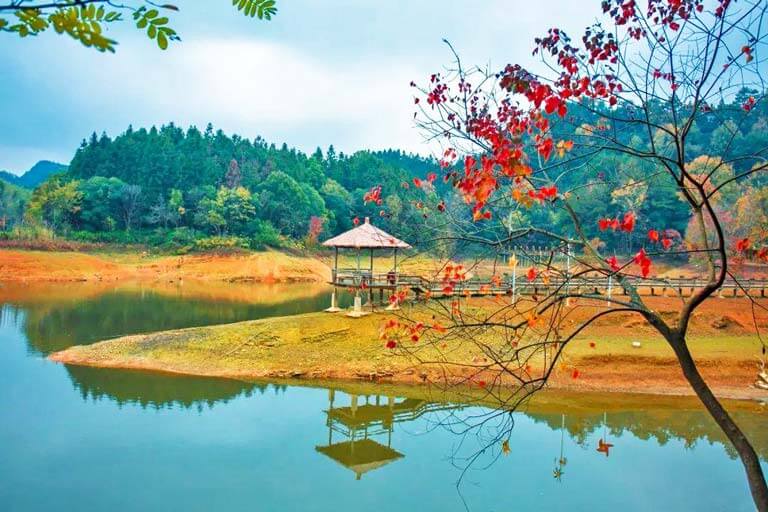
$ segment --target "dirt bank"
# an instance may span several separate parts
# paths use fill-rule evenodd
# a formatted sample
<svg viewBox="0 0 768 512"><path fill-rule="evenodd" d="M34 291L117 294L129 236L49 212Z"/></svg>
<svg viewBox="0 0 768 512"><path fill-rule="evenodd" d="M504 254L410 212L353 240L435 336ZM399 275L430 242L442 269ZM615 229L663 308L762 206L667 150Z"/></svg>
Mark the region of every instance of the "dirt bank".
<svg viewBox="0 0 768 512"><path fill-rule="evenodd" d="M380 312L360 319L352 319L340 314L313 313L302 315L131 336L85 346L78 346L50 355L51 359L68 364L161 371L165 372L244 379L284 378L306 379L359 380L407 384L444 383L475 385L511 385L511 379L496 381L492 372L482 370L486 362L484 354L473 344L451 345L449 359L445 358L446 348L428 345L387 350L379 338L381 323L391 316ZM682 375L672 352L661 338L635 323L636 318L617 316L598 323L570 345L551 382L551 388L578 391L606 391L684 395L692 393ZM746 301L735 299L709 301L694 320L689 344L703 375L721 397L740 398L768 398L768 392L752 387L756 376L759 345L746 319ZM663 311L670 299L659 299L655 305ZM633 348L632 341L641 341L642 348ZM578 377L573 377L573 369L578 369Z"/></svg>
<svg viewBox="0 0 768 512"><path fill-rule="evenodd" d="M240 282L324 282L329 278L330 272L327 266L315 258L290 255L277 251L224 255L202 254L168 257L153 257L136 253L122 254L0 250L0 281L56 282L79 281L151 280L162 280L166 281L182 279Z"/></svg>

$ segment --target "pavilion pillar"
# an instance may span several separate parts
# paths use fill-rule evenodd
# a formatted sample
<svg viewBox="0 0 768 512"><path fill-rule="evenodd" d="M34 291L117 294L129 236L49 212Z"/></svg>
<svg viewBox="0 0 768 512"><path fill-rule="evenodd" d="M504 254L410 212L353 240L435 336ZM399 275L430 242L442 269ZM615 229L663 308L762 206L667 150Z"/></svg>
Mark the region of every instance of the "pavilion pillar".
<svg viewBox="0 0 768 512"><path fill-rule="evenodd" d="M374 309L374 302L373 279L374 257L374 252L373 248L370 248L370 263L369 286L369 302L372 312Z"/></svg>
<svg viewBox="0 0 768 512"><path fill-rule="evenodd" d="M332 282L333 280L334 284L337 282L338 270L338 247L334 247L334 263L333 276Z"/></svg>
<svg viewBox="0 0 768 512"><path fill-rule="evenodd" d="M362 285L362 279L360 263L360 250L359 246L356 250L357 277L360 281L357 286L354 301L354 313L360 313L362 309L362 301L360 295L360 288Z"/></svg>
<svg viewBox="0 0 768 512"><path fill-rule="evenodd" d="M394 249L394 263L395 283L394 282L395 287L397 287L399 278L398 273L397 262L398 262L397 258L398 254L398 249L396 246Z"/></svg>
<svg viewBox="0 0 768 512"><path fill-rule="evenodd" d="M396 246L394 249L394 268L393 266L394 278L393 283L391 283L393 286L393 294L396 298L399 279L398 271L397 266L397 261L398 249ZM395 311L400 309L399 304L397 300L391 303L385 308L388 311ZM389 280L389 277L386 278ZM390 284L389 282L386 284Z"/></svg>
<svg viewBox="0 0 768 512"><path fill-rule="evenodd" d="M356 287L354 301L353 310L346 315L350 317L358 318L369 313L363 312L362 307L362 298L360 294L360 289L363 283L363 277L361 273L360 260L360 247L356 247L357 255L356 253L357 266L356 277L359 281L356 283Z"/></svg>
<svg viewBox="0 0 768 512"><path fill-rule="evenodd" d="M323 311L330 312L338 312L342 310L338 307L337 296L337 288L338 266L338 247L334 247L334 267L332 271L332 280L333 288L331 296L331 306Z"/></svg>

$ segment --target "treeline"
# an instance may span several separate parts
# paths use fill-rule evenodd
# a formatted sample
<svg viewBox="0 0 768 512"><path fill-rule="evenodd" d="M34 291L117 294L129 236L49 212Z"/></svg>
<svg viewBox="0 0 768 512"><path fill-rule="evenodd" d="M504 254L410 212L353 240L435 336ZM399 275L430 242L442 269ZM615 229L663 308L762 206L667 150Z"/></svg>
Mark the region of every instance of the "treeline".
<svg viewBox="0 0 768 512"><path fill-rule="evenodd" d="M141 243L175 250L229 246L251 247L309 245L351 228L368 215L381 228L422 248L430 238L445 237L460 239L468 233L491 240L502 240L509 229L525 224L550 225L555 232L569 233L571 222L563 208L521 204L508 197L495 205L493 218L475 224L461 197L443 182L437 161L393 150L337 153L332 146L309 155L283 144L280 148L259 137L252 140L212 129L183 129L171 124L159 128L128 130L115 138L93 134L77 151L67 171L50 177L31 193L6 184L0 188L0 211L6 236L14 223L34 230L42 228L66 238L87 242ZM696 245L695 229L690 229L690 211L668 173L649 162L604 149L553 169L559 191L571 191L572 205L583 218L596 220L583 226L585 233L616 252L629 253L643 243L648 229L664 229L671 236ZM699 116L688 135L690 172L705 176L724 159L751 153L763 158L768 148L768 104L759 101L750 117L741 115L745 99L757 92L744 90L730 102L714 106ZM768 176L763 172L723 190L715 205L731 238L749 237L756 241L767 238ZM565 121L554 125L556 140L578 138L578 130L600 125L603 114L593 105L572 104ZM637 227L633 233L601 233L596 219L615 217L629 211L636 213ZM650 144L641 124L629 123L619 132L622 143L639 151ZM718 167L718 179L748 170L755 161L735 158L732 164ZM651 106L651 115L664 120L668 106L660 103ZM380 184L380 201L365 201L366 192ZM457 243L441 245L443 250L464 252L472 249ZM543 245L549 242L532 236L522 244ZM567 162L578 150L551 162ZM657 135L656 144L664 144L663 135ZM631 112L613 112L626 118Z"/></svg>
<svg viewBox="0 0 768 512"><path fill-rule="evenodd" d="M29 190L12 184L0 179L0 232L6 231L18 223L23 219L27 203L31 194Z"/></svg>
<svg viewBox="0 0 768 512"><path fill-rule="evenodd" d="M203 132L194 127L184 130L171 124L158 128L129 130L113 139L104 134L83 142L65 173L53 176L34 190L26 208L27 217L70 239L124 243L139 242L155 245L210 247L233 245L256 248L297 243L313 244L321 237L330 236L351 228L368 215L382 228L396 231L416 213L417 192L404 185L414 176L436 171L437 163L431 160L397 151L360 151L350 155L336 152L332 146L309 155L288 146L277 147L258 137L253 141L236 135L229 136L209 125ZM382 204L362 201L365 194L375 184L382 186Z"/></svg>

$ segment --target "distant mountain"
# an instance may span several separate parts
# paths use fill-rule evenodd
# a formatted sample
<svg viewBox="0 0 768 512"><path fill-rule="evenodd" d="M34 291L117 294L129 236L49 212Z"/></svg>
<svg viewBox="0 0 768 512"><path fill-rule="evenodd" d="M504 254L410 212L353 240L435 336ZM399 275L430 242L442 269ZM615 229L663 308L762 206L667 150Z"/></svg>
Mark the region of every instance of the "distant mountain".
<svg viewBox="0 0 768 512"><path fill-rule="evenodd" d="M19 176L6 171L0 171L0 179L12 184L22 187L32 189L36 187L45 180L52 174L66 170L67 166L62 164L45 160L37 162L30 170Z"/></svg>

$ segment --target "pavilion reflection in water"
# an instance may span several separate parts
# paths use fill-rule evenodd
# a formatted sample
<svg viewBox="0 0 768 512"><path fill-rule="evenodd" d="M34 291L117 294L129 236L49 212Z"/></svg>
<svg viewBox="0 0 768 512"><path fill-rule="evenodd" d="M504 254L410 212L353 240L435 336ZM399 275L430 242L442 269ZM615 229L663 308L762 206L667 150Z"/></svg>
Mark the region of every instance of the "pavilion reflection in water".
<svg viewBox="0 0 768 512"><path fill-rule="evenodd" d="M316 446L316 450L354 472L358 481L365 473L380 468L405 456L391 447L394 423L414 421L426 413L462 409L463 405L430 402L420 399L378 395L368 396L349 394L350 401L348 406L334 407L337 390L329 389L329 407L326 412L326 424L328 428L328 440L327 445ZM338 441L334 441L334 434L342 438ZM386 434L386 444L383 444L383 438Z"/></svg>

